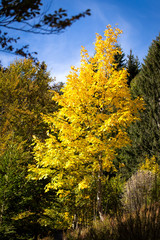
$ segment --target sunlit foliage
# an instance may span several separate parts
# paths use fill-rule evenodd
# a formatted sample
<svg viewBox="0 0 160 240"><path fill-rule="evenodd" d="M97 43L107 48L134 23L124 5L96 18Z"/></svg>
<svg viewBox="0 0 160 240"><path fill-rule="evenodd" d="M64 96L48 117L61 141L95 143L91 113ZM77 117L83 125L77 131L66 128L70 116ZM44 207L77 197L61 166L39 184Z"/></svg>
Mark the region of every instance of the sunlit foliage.
<svg viewBox="0 0 160 240"><path fill-rule="evenodd" d="M81 64L79 68L73 66L67 78L67 82L63 90L63 95L55 93L53 99L62 108L51 116L44 116L44 121L49 124L50 128L47 139L43 142L36 138L34 151L36 164L29 167L33 179L40 179L49 177L51 180L46 186L46 192L50 189L56 189L59 196L66 202L72 202L72 209L71 214L74 214L73 205L76 208L89 206L94 198L90 195L94 191L97 196L96 208L100 215L102 214L102 191L103 171L116 171L113 161L116 154L116 150L126 146L130 141L126 129L133 121L137 120L138 110L143 109L143 101L139 98L132 100L130 91L127 85L127 71L124 69L116 70L116 64L113 57L121 50L117 46L117 38L123 32L116 27L112 29L110 24L104 33L104 38L97 34L95 44L95 55L91 58L86 50L83 46L81 53Z"/></svg>

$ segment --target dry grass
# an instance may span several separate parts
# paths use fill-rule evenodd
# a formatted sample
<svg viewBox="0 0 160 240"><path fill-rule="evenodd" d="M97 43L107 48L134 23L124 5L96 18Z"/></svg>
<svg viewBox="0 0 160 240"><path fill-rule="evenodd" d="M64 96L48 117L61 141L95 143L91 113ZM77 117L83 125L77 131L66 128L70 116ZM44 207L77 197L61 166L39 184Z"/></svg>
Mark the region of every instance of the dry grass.
<svg viewBox="0 0 160 240"><path fill-rule="evenodd" d="M111 218L107 216L103 222L99 221L94 221L92 226L88 228L83 228L81 231L80 229L67 235L67 240L160 240L160 203L156 203L146 207L144 207L137 211L129 213L123 213L122 216Z"/></svg>

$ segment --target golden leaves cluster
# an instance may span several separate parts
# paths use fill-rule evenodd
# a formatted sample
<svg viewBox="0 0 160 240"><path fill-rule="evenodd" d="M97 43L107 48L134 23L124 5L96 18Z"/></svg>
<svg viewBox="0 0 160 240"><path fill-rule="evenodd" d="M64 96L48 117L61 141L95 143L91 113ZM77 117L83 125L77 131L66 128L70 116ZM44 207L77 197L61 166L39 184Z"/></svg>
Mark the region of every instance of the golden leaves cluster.
<svg viewBox="0 0 160 240"><path fill-rule="evenodd" d="M80 190L85 188L89 188L92 177L97 174L99 166L99 160L98 155L101 154L102 158L102 165L103 169L109 171L114 168L113 161L117 149L127 145L130 141L126 132L126 128L134 121L138 119L138 113L143 107L143 103L142 99L132 99L130 91L127 85L127 73L126 69L116 70L116 64L114 61L114 55L121 52L117 46L117 40L122 31L116 27L112 29L110 25L108 25L103 37L97 34L95 45L95 52L94 56L90 57L86 49L82 46L81 55L81 64L79 68L73 67L67 77L67 82L63 89L63 94L55 93L53 99L57 102L60 107L59 111L50 116L45 116L44 119L51 127L48 139L44 142L35 141L36 145L34 150L35 154L36 166L30 166L30 171L40 178L51 176L51 182L47 185L47 189L52 188L58 189L59 193L65 191L61 189L72 192L75 188Z"/></svg>

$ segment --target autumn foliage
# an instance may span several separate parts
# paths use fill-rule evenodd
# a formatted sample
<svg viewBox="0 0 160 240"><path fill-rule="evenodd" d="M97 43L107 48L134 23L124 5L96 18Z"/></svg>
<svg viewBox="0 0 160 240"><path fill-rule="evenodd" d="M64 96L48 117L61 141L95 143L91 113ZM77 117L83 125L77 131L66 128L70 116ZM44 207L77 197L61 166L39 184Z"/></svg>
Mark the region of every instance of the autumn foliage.
<svg viewBox="0 0 160 240"><path fill-rule="evenodd" d="M103 171L117 171L113 162L117 150L127 145L130 141L126 131L127 127L138 118L138 111L143 108L143 101L139 98L132 100L130 90L127 85L127 72L124 68L118 71L114 62L114 58L115 54L120 53L117 43L117 39L122 32L116 27L112 29L110 24L104 33L104 38L97 34L95 44L95 55L91 58L84 46L81 51L81 64L79 68L73 66L70 73L67 77L67 81L62 94L55 93L53 99L60 107L59 111L50 115L44 116L44 121L49 124L50 128L47 139L43 142L35 138L35 145L34 149L35 161L35 165L32 165L28 168L33 179L49 178L50 182L46 186L46 192L50 189L55 189L59 197L68 201L74 196L74 203L77 207L85 201L85 207L90 201L90 192L94 190L97 196L96 206L99 213L103 215L102 198L102 191Z"/></svg>

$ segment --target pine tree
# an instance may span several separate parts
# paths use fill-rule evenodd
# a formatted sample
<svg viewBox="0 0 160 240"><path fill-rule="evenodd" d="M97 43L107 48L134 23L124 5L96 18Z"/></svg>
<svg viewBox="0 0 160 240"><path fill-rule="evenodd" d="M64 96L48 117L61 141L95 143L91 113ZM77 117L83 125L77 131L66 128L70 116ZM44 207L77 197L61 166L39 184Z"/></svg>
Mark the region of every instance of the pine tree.
<svg viewBox="0 0 160 240"><path fill-rule="evenodd" d="M119 50L120 51L116 53L114 57L115 61L115 62L117 65L116 64L116 69L119 70L126 67L126 62L125 55L120 46L118 44L117 47Z"/></svg>
<svg viewBox="0 0 160 240"><path fill-rule="evenodd" d="M134 78L140 71L140 63L137 56L136 58L135 58L132 52L132 50L130 50L130 54L126 57L128 58L126 66L128 71L128 84L130 87L131 82Z"/></svg>
<svg viewBox="0 0 160 240"><path fill-rule="evenodd" d="M154 154L160 163L160 105L160 35L152 43L149 49L148 54L145 59L140 73L133 82L132 86L133 92L135 96L142 96L145 102L145 111L140 115L142 120L135 124L132 129L133 133L132 136L134 144L135 151L137 158L143 158L147 155L151 158Z"/></svg>

